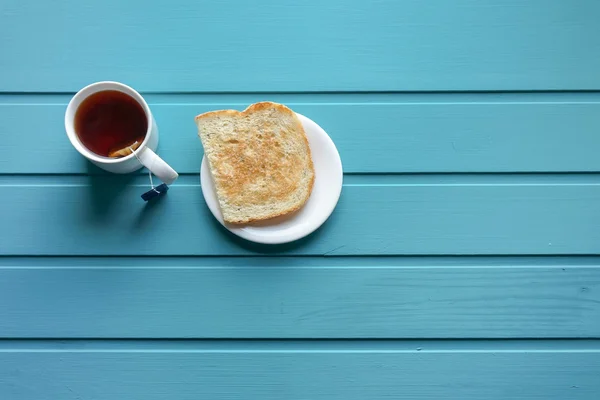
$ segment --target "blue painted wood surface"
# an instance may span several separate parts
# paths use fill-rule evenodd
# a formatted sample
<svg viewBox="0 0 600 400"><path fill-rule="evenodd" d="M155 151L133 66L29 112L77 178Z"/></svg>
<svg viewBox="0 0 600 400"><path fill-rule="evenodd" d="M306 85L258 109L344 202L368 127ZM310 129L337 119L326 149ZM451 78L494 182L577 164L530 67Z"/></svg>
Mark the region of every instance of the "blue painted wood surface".
<svg viewBox="0 0 600 400"><path fill-rule="evenodd" d="M81 2L70 0L53 2L4 0L0 5L0 371L0 399L217 399L586 399L600 399L600 105L600 3L592 0L501 0L259 1ZM216 108L242 108L257 100L277 100L316 120L338 145L345 171L342 199L329 221L312 236L293 244L271 247L250 244L228 234L213 220L202 199L198 174L202 151L192 119L196 114ZM138 197L148 187L145 173L114 177L88 164L70 147L63 128L63 113L73 92L94 80L118 79L144 92L161 130L160 153L182 176L159 203L146 206Z"/></svg>
<svg viewBox="0 0 600 400"><path fill-rule="evenodd" d="M600 257L473 257L469 258L439 257L400 258L396 257L308 258L287 257L223 258L78 258L3 258L0 267L0 333L2 337L107 338L326 338L512 338L594 338L600 335Z"/></svg>
<svg viewBox="0 0 600 400"><path fill-rule="evenodd" d="M600 186L595 177L569 181L569 177L534 177L527 182L513 176L496 183L488 177L464 177L448 182L446 177L429 177L431 182L414 176L403 184L403 177L393 177L390 181L371 176L356 181L351 177L346 179L337 208L323 227L313 234L295 243L276 246L254 245L241 240L221 228L205 205L199 184L199 176L181 177L161 202L146 205L138 196L148 189L148 176L137 177L138 184L126 182L131 178L78 177L60 177L53 179L34 177L12 177L3 181L0 187L10 187L2 199L12 206L0 209L0 217L5 228L0 234L0 255L129 255L177 255L181 256L275 254L335 256L358 255L406 255L541 254L600 254Z"/></svg>
<svg viewBox="0 0 600 400"><path fill-rule="evenodd" d="M600 367L599 343L595 341L572 344L552 341L548 343L478 342L471 344L458 341L394 343L383 342L335 343L314 341L308 342L182 342L157 341L153 343L121 341L96 342L80 341L75 344L16 342L6 349L0 349L0 379L8 398L55 399L97 398L102 399L127 398L157 400L174 397L187 400L206 398L278 400L284 398L328 400L359 400L371 398L478 400L484 398L536 399L542 398L595 399L600 388L597 371Z"/></svg>
<svg viewBox="0 0 600 400"><path fill-rule="evenodd" d="M374 3L358 0L289 1L263 0L258 3L241 1L174 0L149 4L143 0L123 2L117 0L89 3L76 0L60 0L50 3L34 0L3 0L0 36L4 38L0 69L0 91L71 92L97 78L125 81L144 91L163 92L259 92L437 90L537 90L600 89L600 38L597 25L600 3L594 0L453 0L429 0L425 6L421 0L379 0Z"/></svg>
<svg viewBox="0 0 600 400"><path fill-rule="evenodd" d="M243 109L250 103L267 99L282 102L319 123L334 140L342 158L345 173L530 172L592 172L600 169L600 158L597 150L600 146L600 95L587 93L571 95L553 93L534 96L527 94L508 95L456 94L422 96L401 94L376 95L372 94L350 95L229 95L225 96L203 95L147 95L161 133L160 154L180 173L197 174L203 147L196 139L196 129L193 118L201 112L225 108ZM64 135L50 134L64 130L63 112L70 98L63 95L50 95L39 98L34 96L8 96L0 98L0 130L6 137L0 151L0 173L11 174L77 174L90 172L86 162L65 143ZM40 137L35 149L25 156L16 149L28 148L33 136ZM53 157L35 157L42 148Z"/></svg>

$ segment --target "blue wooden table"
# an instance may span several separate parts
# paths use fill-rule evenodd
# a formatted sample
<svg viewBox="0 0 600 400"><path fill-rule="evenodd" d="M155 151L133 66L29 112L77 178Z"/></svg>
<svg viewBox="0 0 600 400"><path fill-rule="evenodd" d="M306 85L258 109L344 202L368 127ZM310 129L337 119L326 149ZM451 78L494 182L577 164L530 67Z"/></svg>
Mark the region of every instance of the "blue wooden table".
<svg viewBox="0 0 600 400"><path fill-rule="evenodd" d="M156 1L0 0L0 400L166 399L341 400L390 399L600 399L600 2L593 0L392 0L228 1L184 0ZM202 149L192 117L207 110L244 107L260 99L282 102L320 124L336 142L345 168L344 188L336 211L321 229L299 242L273 247L255 245L230 235L215 221L204 202L198 180ZM167 196L147 206L138 197L149 185L144 172L123 176L109 175L90 165L69 145L62 122L67 102L76 90L97 80L118 80L144 93L161 130L160 155L182 174Z"/></svg>

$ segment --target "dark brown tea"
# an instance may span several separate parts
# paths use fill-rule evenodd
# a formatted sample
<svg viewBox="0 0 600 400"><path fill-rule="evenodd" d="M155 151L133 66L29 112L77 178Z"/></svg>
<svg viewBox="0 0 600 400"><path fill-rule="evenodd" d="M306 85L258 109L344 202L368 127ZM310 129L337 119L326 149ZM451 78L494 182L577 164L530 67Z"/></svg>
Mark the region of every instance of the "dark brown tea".
<svg viewBox="0 0 600 400"><path fill-rule="evenodd" d="M101 156L109 157L112 152L132 146L137 141L139 145L144 140L148 127L148 121L143 108L135 99L124 93L112 90L107 90L90 95L81 103L76 112L74 122L76 132L83 145L91 151Z"/></svg>

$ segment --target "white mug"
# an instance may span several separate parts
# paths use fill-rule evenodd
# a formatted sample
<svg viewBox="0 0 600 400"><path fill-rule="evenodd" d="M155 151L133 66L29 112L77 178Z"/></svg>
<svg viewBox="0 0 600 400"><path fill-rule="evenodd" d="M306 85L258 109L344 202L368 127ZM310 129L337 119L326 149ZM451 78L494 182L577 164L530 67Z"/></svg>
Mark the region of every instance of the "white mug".
<svg viewBox="0 0 600 400"><path fill-rule="evenodd" d="M107 171L115 173L127 173L135 171L143 167L147 168L164 183L170 184L178 178L177 172L172 168L155 153L158 143L158 128L147 103L139 93L130 87L121 83L109 81L104 81L91 84L85 87L75 94L69 103L65 115L65 127L67 135L75 149L94 164ZM105 157L95 154L84 146L77 135L74 122L77 109L86 98L95 93L108 90L115 90L126 94L137 101L143 109L148 121L148 128L143 142L133 153L121 158L113 158Z"/></svg>

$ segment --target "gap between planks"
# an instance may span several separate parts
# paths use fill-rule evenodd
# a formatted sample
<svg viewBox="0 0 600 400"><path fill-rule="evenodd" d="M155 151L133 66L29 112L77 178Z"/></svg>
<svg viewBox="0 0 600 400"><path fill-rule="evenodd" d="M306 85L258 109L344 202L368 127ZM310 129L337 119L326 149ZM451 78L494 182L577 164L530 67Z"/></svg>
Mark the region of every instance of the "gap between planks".
<svg viewBox="0 0 600 400"><path fill-rule="evenodd" d="M254 267L263 268L308 269L312 268L325 269L391 269L454 268L458 269L499 268L555 268L559 269L582 268L600 268L600 255L550 255L546 256L532 255L438 255L377 255L373 256L351 255L317 256L308 255L290 256L243 255L237 256L179 256L167 255L149 256L79 255L73 256L65 255L51 256L41 255L37 256L25 255L0 255L0 270L5 269L111 269L229 269Z"/></svg>
<svg viewBox="0 0 600 400"><path fill-rule="evenodd" d="M344 175L344 186L515 186L524 185L528 186L569 185L600 185L600 172L542 172L538 173L352 173ZM131 186L149 186L148 173L144 171L127 175L113 175L101 172L97 174L0 174L0 187L26 187L63 186L89 186L93 184L105 184L116 183ZM182 173L172 186L200 186L200 180L199 173Z"/></svg>
<svg viewBox="0 0 600 400"><path fill-rule="evenodd" d="M371 353L545 353L558 353L562 352L575 353L600 353L600 339L462 339L87 339L83 338L71 339L10 339L2 338L0 342L0 353L17 352L81 352L85 353L108 352L136 352L233 353Z"/></svg>
<svg viewBox="0 0 600 400"><path fill-rule="evenodd" d="M205 93L191 92L141 92L150 105L182 105L199 104L224 105L229 106L233 105L246 106L253 102L264 100L275 101L293 105L368 105L403 104L488 104L525 103L529 104L550 103L600 103L600 91L594 90L574 91L496 91L436 92L244 92L209 92ZM0 92L0 107L4 105L57 105L66 106L74 92L41 93L13 92Z"/></svg>

